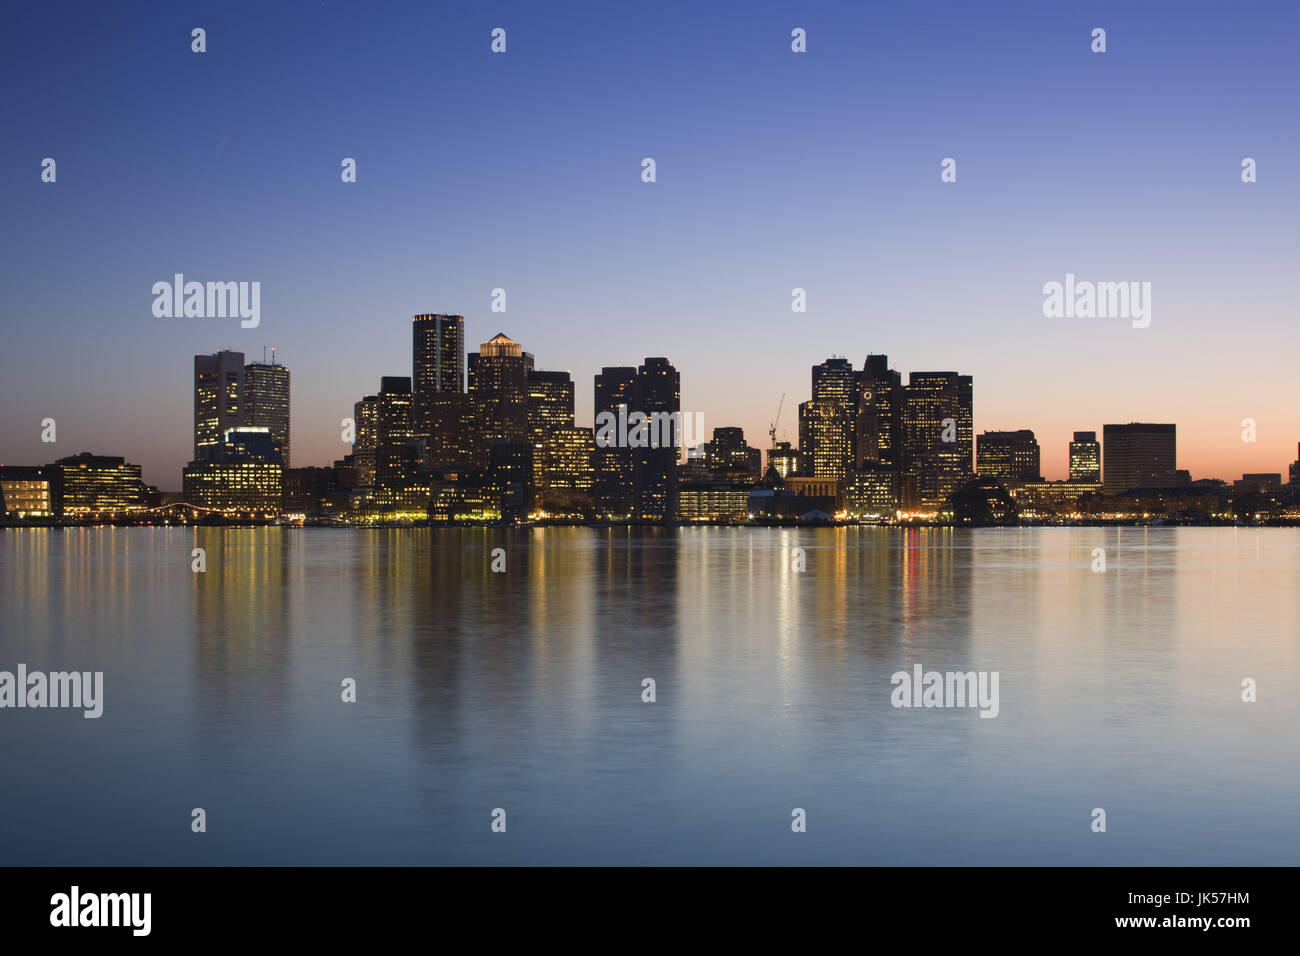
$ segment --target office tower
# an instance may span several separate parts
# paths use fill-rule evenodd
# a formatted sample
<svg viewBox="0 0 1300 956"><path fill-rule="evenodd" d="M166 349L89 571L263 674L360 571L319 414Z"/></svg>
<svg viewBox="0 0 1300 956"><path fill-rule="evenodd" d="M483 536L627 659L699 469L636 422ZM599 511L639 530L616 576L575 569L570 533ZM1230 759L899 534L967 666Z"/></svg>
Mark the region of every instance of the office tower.
<svg viewBox="0 0 1300 956"><path fill-rule="evenodd" d="M591 502L584 495L592 490L593 430L574 428L574 386L568 372L530 370L527 377L528 385L527 408L529 440L533 447L534 486L537 494L536 502L545 512L581 510Z"/></svg>
<svg viewBox="0 0 1300 956"><path fill-rule="evenodd" d="M527 372L533 368L533 357L503 333L499 333L468 356L468 388L482 432L482 439L486 442L502 438L514 441L526 441L528 436L527 417Z"/></svg>
<svg viewBox="0 0 1300 956"><path fill-rule="evenodd" d="M974 463L973 402L973 377L968 375L959 375L957 379L958 398L957 431L961 470L963 475L973 475Z"/></svg>
<svg viewBox="0 0 1300 956"><path fill-rule="evenodd" d="M247 364L244 369L244 409L242 423L248 426L266 428L282 448L285 468L290 464L290 373L286 366L275 363L273 355L271 364L259 363Z"/></svg>
<svg viewBox="0 0 1300 956"><path fill-rule="evenodd" d="M386 376L381 378L381 388L377 397L377 430L375 460L376 503L380 506L402 510L412 509L425 510L427 504L427 485L420 482L420 472L424 456L421 442L414 437L411 381L410 377Z"/></svg>
<svg viewBox="0 0 1300 956"><path fill-rule="evenodd" d="M607 517L629 517L633 511L634 477L632 449L616 441L611 443L594 438L593 469L593 494L597 513ZM629 410L636 410L636 391L637 371L636 367L604 367L594 378L594 402L593 409L598 430L603 415L618 418L622 408L624 421Z"/></svg>
<svg viewBox="0 0 1300 956"><path fill-rule="evenodd" d="M1298 443L1298 447L1297 460L1289 466L1289 483L1293 485L1300 485L1300 443Z"/></svg>
<svg viewBox="0 0 1300 956"><path fill-rule="evenodd" d="M53 465L59 469L63 500L63 515L84 516L119 513L143 508L145 503L145 489L141 475L141 466L127 463L123 457L99 456L85 452L59 459Z"/></svg>
<svg viewBox="0 0 1300 956"><path fill-rule="evenodd" d="M842 357L831 357L820 364L812 366L812 384L811 399L815 401L835 401L847 406L856 404L856 378L854 370L850 362Z"/></svg>
<svg viewBox="0 0 1300 956"><path fill-rule="evenodd" d="M768 468L774 470L782 479L798 471L798 461L799 453L797 449L793 449L789 441L776 442L775 447L768 452Z"/></svg>
<svg viewBox="0 0 1300 956"><path fill-rule="evenodd" d="M226 430L220 444L204 447L202 457L191 462L183 470L184 499L188 504L232 514L272 517L280 513L282 503L283 449L267 427L239 426Z"/></svg>
<svg viewBox="0 0 1300 956"><path fill-rule="evenodd" d="M904 444L902 457L903 497L907 507L936 511L943 509L961 481L971 473L973 436L966 437L965 430L973 425L973 387L971 377L952 372L912 372L904 390L903 415Z"/></svg>
<svg viewBox="0 0 1300 956"><path fill-rule="evenodd" d="M897 468L900 463L902 443L902 404L903 392L900 372L889 369L887 355L868 355L857 381L857 415L855 429L855 466L861 468L870 462Z"/></svg>
<svg viewBox="0 0 1300 956"><path fill-rule="evenodd" d="M465 392L465 321L463 315L419 314L412 318L413 340L413 428L416 438L430 440L433 433L434 395ZM445 442L451 437L444 435L441 440ZM446 404L441 408L445 416Z"/></svg>
<svg viewBox="0 0 1300 956"><path fill-rule="evenodd" d="M426 397L425 405L425 426L427 430L426 459L430 469L445 469L453 466L468 467L486 467L486 446L482 439L473 401L466 392L438 392Z"/></svg>
<svg viewBox="0 0 1300 956"><path fill-rule="evenodd" d="M204 449L221 443L225 430L243 424L244 353L223 350L211 355L194 355L194 460L200 459Z"/></svg>
<svg viewBox="0 0 1300 956"><path fill-rule="evenodd" d="M639 519L669 523L676 522L678 460L681 454L680 375L668 359L663 357L647 357L637 371L636 389L637 409L648 417L652 446L633 448L634 488L634 514Z"/></svg>
<svg viewBox="0 0 1300 956"><path fill-rule="evenodd" d="M368 487L374 485L375 477L376 456L379 440L379 397L371 394L354 404L354 438L352 455L357 472L356 479L357 485Z"/></svg>
<svg viewBox="0 0 1300 956"><path fill-rule="evenodd" d="M761 475L761 451L748 445L741 427L715 427L711 441L703 445L704 465L707 471L720 475L757 478Z"/></svg>
<svg viewBox="0 0 1300 956"><path fill-rule="evenodd" d="M812 367L812 398L799 406L800 473L806 476L843 479L855 464L856 452L855 426L857 417L858 389L857 376L850 362L845 358L834 357Z"/></svg>
<svg viewBox="0 0 1300 956"><path fill-rule="evenodd" d="M1171 424L1130 423L1126 424L1106 424L1103 429L1103 490L1106 495L1117 495L1134 488L1173 487L1176 483L1176 426Z"/></svg>
<svg viewBox="0 0 1300 956"><path fill-rule="evenodd" d="M996 478L1004 482L1029 482L1041 480L1040 449L1032 430L1022 429L1013 431L986 431L980 435L977 448L978 461L977 472L980 476Z"/></svg>
<svg viewBox="0 0 1300 956"><path fill-rule="evenodd" d="M376 422L376 446L380 448L410 441L413 436L411 378L395 376L383 376L381 380L381 388L377 397Z"/></svg>
<svg viewBox="0 0 1300 956"><path fill-rule="evenodd" d="M846 478L853 466L854 452L854 413L849 404L836 400L810 400L799 405L799 474L809 477L840 479Z"/></svg>
<svg viewBox="0 0 1300 956"><path fill-rule="evenodd" d="M1099 483L1101 479L1101 446L1096 440L1096 431L1076 431L1069 447L1069 482Z"/></svg>

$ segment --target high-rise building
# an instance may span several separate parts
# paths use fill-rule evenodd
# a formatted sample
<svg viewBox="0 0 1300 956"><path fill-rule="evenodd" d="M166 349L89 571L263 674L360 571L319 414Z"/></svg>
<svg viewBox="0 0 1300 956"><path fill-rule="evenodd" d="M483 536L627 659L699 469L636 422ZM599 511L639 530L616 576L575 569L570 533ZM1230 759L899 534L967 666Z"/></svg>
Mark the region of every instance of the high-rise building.
<svg viewBox="0 0 1300 956"><path fill-rule="evenodd" d="M1099 483L1101 479L1101 445L1096 441L1096 431L1076 431L1069 447L1069 481L1076 483Z"/></svg>
<svg viewBox="0 0 1300 956"><path fill-rule="evenodd" d="M676 522L677 502L677 474L682 442L680 396L680 375L670 361L663 357L647 357L637 371L636 390L637 408L652 422L666 420L669 424L666 434L663 428L651 424L653 446L633 448L634 486L634 514L637 519L670 523Z"/></svg>
<svg viewBox="0 0 1300 956"><path fill-rule="evenodd" d="M247 426L266 428L282 448L284 466L288 467L290 463L290 373L286 366L273 362L272 364L258 363L247 364L244 368L244 395L242 423Z"/></svg>
<svg viewBox="0 0 1300 956"><path fill-rule="evenodd" d="M1005 482L1035 482L1041 478L1041 465L1040 448L1032 430L1022 429L1013 431L986 431L979 436L977 448L977 472L980 476L993 477Z"/></svg>
<svg viewBox="0 0 1300 956"><path fill-rule="evenodd" d="M869 463L898 467L900 463L903 429L901 373L888 367L888 360L886 355L868 355L862 371L858 373L855 466L861 468Z"/></svg>
<svg viewBox="0 0 1300 956"><path fill-rule="evenodd" d="M856 376L852 365L847 359L840 357L831 357L820 364L812 366L812 381L811 400L816 401L833 401L849 406L856 405Z"/></svg>
<svg viewBox="0 0 1300 956"><path fill-rule="evenodd" d="M1116 495L1135 488L1167 488L1176 485L1176 424L1129 423L1125 424L1108 424L1103 427L1103 488L1106 495Z"/></svg>
<svg viewBox="0 0 1300 956"><path fill-rule="evenodd" d="M1289 483L1293 485L1300 485L1300 443L1298 443L1298 447L1297 460L1289 466Z"/></svg>
<svg viewBox="0 0 1300 956"><path fill-rule="evenodd" d="M625 517L633 514L634 474L632 449L619 443L595 442L593 457L593 494L597 513L609 517ZM622 408L625 417L629 411L636 410L637 400L636 393L637 371L636 367L604 367L594 378L594 411L598 424L602 415L618 417Z"/></svg>
<svg viewBox="0 0 1300 956"><path fill-rule="evenodd" d="M527 375L528 388L527 405L529 440L533 447L534 484L537 497L536 503L545 511L569 511L590 505L583 495L592 489L593 430L574 428L574 385L568 372L530 370Z"/></svg>
<svg viewBox="0 0 1300 956"><path fill-rule="evenodd" d="M463 315L419 314L413 317L413 428L416 438L430 440L430 448L436 444L433 438L435 411L434 395L465 393L465 321ZM450 435L442 435L440 442L454 441ZM445 416L447 406L444 402L439 411Z"/></svg>
<svg viewBox="0 0 1300 956"><path fill-rule="evenodd" d="M226 430L243 424L244 372L244 353L223 350L211 355L194 355L194 460L200 459L204 448L209 448L221 443Z"/></svg>
<svg viewBox="0 0 1300 956"><path fill-rule="evenodd" d="M814 400L799 404L799 474L809 477L844 479L852 469L854 457L854 414L849 404L838 400Z"/></svg>
<svg viewBox="0 0 1300 956"><path fill-rule="evenodd" d="M902 457L903 497L907 507L936 511L942 509L972 469L973 434L968 433L973 424L973 386L971 377L952 372L912 372L904 392L904 444Z"/></svg>
<svg viewBox="0 0 1300 956"><path fill-rule="evenodd" d="M376 448L409 442L413 438L411 378L398 376L383 376L381 380L381 388L377 397L376 418Z"/></svg>
<svg viewBox="0 0 1300 956"><path fill-rule="evenodd" d="M444 469L452 466L482 468L486 466L486 445L483 441L473 401L466 392L439 392L425 397L425 427L427 431L427 462L432 469Z"/></svg>
<svg viewBox="0 0 1300 956"><path fill-rule="evenodd" d="M427 510L428 484L420 481L423 462L422 443L414 437L411 381L410 377L386 376L381 378L381 388L377 397L377 432L375 458L375 476L376 502L381 506L400 510L421 512Z"/></svg>
<svg viewBox="0 0 1300 956"><path fill-rule="evenodd" d="M842 357L832 357L812 367L811 399L799 406L799 430L800 474L812 477L844 479L856 462L856 443L855 430L858 400L858 378L850 362Z"/></svg>
<svg viewBox="0 0 1300 956"><path fill-rule="evenodd" d="M379 397L374 395L364 397L354 405L354 437L352 458L357 471L356 483L361 486L373 486L375 479L376 458L379 441Z"/></svg>
<svg viewBox="0 0 1300 956"><path fill-rule="evenodd" d="M527 402L528 385L527 374L533 367L533 356L503 333L499 333L468 356L468 392L472 398L484 441L489 443L496 438L514 441L528 441Z"/></svg>

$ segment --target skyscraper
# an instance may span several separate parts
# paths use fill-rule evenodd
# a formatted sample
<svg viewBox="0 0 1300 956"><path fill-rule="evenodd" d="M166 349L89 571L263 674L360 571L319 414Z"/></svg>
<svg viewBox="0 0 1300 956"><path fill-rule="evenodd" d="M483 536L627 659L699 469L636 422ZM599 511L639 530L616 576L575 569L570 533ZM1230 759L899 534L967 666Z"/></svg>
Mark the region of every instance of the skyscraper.
<svg viewBox="0 0 1300 956"><path fill-rule="evenodd" d="M843 479L848 476L854 461L854 415L849 404L838 400L814 400L800 403L798 420L799 432L799 471L802 476L824 478Z"/></svg>
<svg viewBox="0 0 1300 956"><path fill-rule="evenodd" d="M1125 424L1108 424L1103 426L1103 490L1106 495L1116 495L1135 488L1170 487L1176 485L1176 424L1129 423Z"/></svg>
<svg viewBox="0 0 1300 956"><path fill-rule="evenodd" d="M637 408L653 422L656 416L672 416L668 435L652 425L658 447L634 448L634 494L635 514L639 519L675 523L677 515L677 473L682 439L680 413L680 375L670 361L663 357L647 357L638 369L636 387Z"/></svg>
<svg viewBox="0 0 1300 956"><path fill-rule="evenodd" d="M912 372L904 392L903 498L907 506L937 511L943 507L961 482L972 470L973 433L973 383L970 376L962 376L955 372Z"/></svg>
<svg viewBox="0 0 1300 956"><path fill-rule="evenodd" d="M417 438L430 439L432 433L433 397L440 394L465 392L465 321L463 316L440 314L416 314L412 318L413 341L413 429Z"/></svg>
<svg viewBox="0 0 1300 956"><path fill-rule="evenodd" d="M1071 482L1099 483L1101 479L1101 445L1096 441L1096 431L1076 431L1069 446L1069 478Z"/></svg>
<svg viewBox="0 0 1300 956"><path fill-rule="evenodd" d="M375 479L376 458L379 441L379 397L374 395L364 397L354 405L354 436L352 456L357 470L357 483L362 486L373 486Z"/></svg>
<svg viewBox="0 0 1300 956"><path fill-rule="evenodd" d="M243 424L252 427L266 428L282 450L284 468L290 465L290 373L286 366L272 361L272 364L256 363L246 365L244 369L244 401Z"/></svg>
<svg viewBox="0 0 1300 956"><path fill-rule="evenodd" d="M902 407L903 391L900 372L889 369L887 355L868 355L862 371L858 374L857 415L855 427L855 467L861 468L868 464L899 467L902 447Z"/></svg>
<svg viewBox="0 0 1300 956"><path fill-rule="evenodd" d="M482 432L484 443L501 438L522 442L528 439L527 404L527 372L533 368L533 356L503 333L499 333L481 346L478 352L470 354L468 364L468 388Z"/></svg>
<svg viewBox="0 0 1300 956"><path fill-rule="evenodd" d="M815 401L836 401L848 406L854 405L856 401L856 377L853 367L847 359L840 357L831 357L820 364L812 366L812 383L811 398Z"/></svg>
<svg viewBox="0 0 1300 956"><path fill-rule="evenodd" d="M632 449L621 445L596 442L593 457L593 494L597 513L609 517L630 515L633 509L634 477ZM603 414L618 417L620 408L626 411L636 410L636 391L637 371L636 367L602 367L601 372L594 376L594 414L598 422Z"/></svg>
<svg viewBox="0 0 1300 956"><path fill-rule="evenodd" d="M226 430L243 424L244 368L244 353L223 350L211 355L194 355L194 460L201 459L203 449L214 447L222 441Z"/></svg>
<svg viewBox="0 0 1300 956"><path fill-rule="evenodd" d="M568 491L572 487L571 480L563 475L559 466L561 459L571 460L573 435L567 433L574 426L574 386L568 372L528 370L527 375L527 417L529 440L533 448L534 484L545 505L545 498L555 480ZM583 470L590 472L589 458Z"/></svg>

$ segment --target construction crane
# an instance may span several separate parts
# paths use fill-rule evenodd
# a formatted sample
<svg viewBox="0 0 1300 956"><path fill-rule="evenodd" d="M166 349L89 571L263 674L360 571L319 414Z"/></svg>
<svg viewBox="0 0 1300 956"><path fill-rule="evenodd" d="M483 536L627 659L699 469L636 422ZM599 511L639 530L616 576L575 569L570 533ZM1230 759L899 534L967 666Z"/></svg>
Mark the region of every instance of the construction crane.
<svg viewBox="0 0 1300 956"><path fill-rule="evenodd" d="M770 445L771 449L775 450L776 442L775 435L781 412L783 408L784 399L787 393L783 393L780 400L777 413L769 428Z"/></svg>

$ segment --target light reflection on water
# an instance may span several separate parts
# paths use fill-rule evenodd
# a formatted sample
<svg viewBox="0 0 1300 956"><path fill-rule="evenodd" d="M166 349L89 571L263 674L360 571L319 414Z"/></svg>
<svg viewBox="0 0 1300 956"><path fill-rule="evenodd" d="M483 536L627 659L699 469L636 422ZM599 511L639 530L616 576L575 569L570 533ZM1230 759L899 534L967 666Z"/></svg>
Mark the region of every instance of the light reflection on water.
<svg viewBox="0 0 1300 956"><path fill-rule="evenodd" d="M389 530L161 528L6 531L0 535L0 669L104 671L104 717L85 721L77 711L0 710L0 859L7 863L92 864L239 863L877 863L1294 864L1300 861L1296 678L1300 677L1300 531L1285 529L657 529ZM988 721L972 710L893 709L890 675L919 663L928 669L1000 672L1000 716ZM207 810L208 834L189 832L191 808ZM807 809L808 833L790 833L791 808ZM1090 832L1091 808L1107 809L1108 833ZM507 834L489 832L492 808L507 809ZM342 678L357 679L359 702L340 702ZM207 573L190 572L192 547L207 549ZM1244 677L1258 680L1259 702L1240 702ZM490 572L492 548L507 549L507 573ZM1091 573L1093 548L1106 548L1108 572ZM642 678L656 679L657 702L641 702ZM794 547L805 548L807 571L793 571Z"/></svg>

